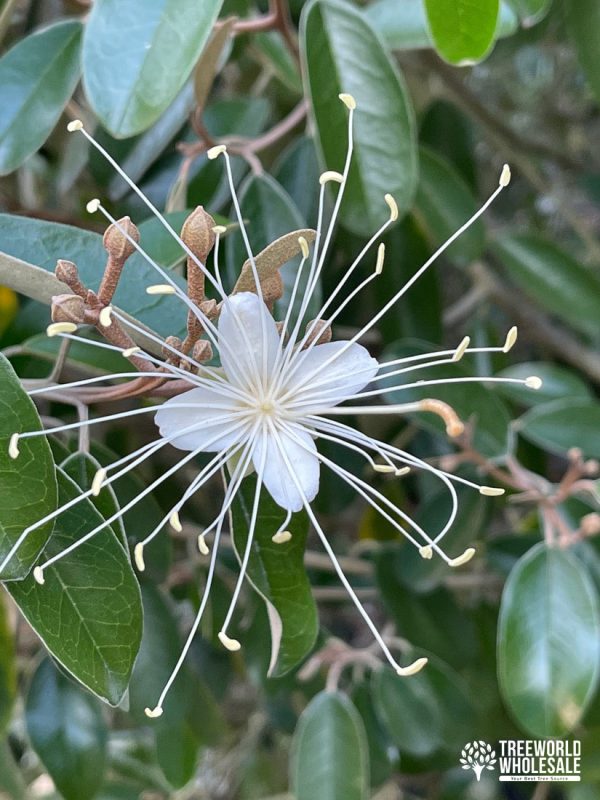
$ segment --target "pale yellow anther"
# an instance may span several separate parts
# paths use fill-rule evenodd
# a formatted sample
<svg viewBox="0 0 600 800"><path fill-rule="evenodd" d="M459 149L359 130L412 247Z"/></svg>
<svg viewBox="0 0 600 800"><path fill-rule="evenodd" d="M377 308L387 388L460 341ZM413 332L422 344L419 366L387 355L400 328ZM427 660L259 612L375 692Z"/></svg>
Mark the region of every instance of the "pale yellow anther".
<svg viewBox="0 0 600 800"><path fill-rule="evenodd" d="M217 225L212 228L212 229L215 234L220 236L220 235L224 234L227 230L226 226L221 225Z"/></svg>
<svg viewBox="0 0 600 800"><path fill-rule="evenodd" d="M95 198L87 202L86 209L89 214L95 213L100 209L101 203L99 199Z"/></svg>
<svg viewBox="0 0 600 800"><path fill-rule="evenodd" d="M432 559L433 553L433 549L431 545L427 545L419 548L419 553L422 558L428 560Z"/></svg>
<svg viewBox="0 0 600 800"><path fill-rule="evenodd" d="M220 631L218 635L219 639L225 648L230 651L233 652L240 650L241 646L240 642L234 638L230 638L224 631Z"/></svg>
<svg viewBox="0 0 600 800"><path fill-rule="evenodd" d="M395 198L389 193L384 195L384 199L390 210L390 221L396 221L399 216L399 212L397 204Z"/></svg>
<svg viewBox="0 0 600 800"><path fill-rule="evenodd" d="M277 544L284 544L292 539L292 535L290 531L284 530L283 531L279 531L272 536L272 541Z"/></svg>
<svg viewBox="0 0 600 800"><path fill-rule="evenodd" d="M510 183L511 177L511 172L510 168L508 164L504 164L499 181L499 186L506 187Z"/></svg>
<svg viewBox="0 0 600 800"><path fill-rule="evenodd" d="M461 566L465 564L471 560L475 553L475 548L470 547L466 549L463 554L449 561L449 566L453 567L453 568Z"/></svg>
<svg viewBox="0 0 600 800"><path fill-rule="evenodd" d="M17 459L20 453L18 445L19 437L19 433L15 433L11 435L9 443L8 452L11 459Z"/></svg>
<svg viewBox="0 0 600 800"><path fill-rule="evenodd" d="M517 326L512 326L508 332L506 337L505 342L502 348L503 352L506 353L510 351L516 342L518 334Z"/></svg>
<svg viewBox="0 0 600 800"><path fill-rule="evenodd" d="M48 337L53 337L65 333L72 333L77 331L77 324L70 322L57 322L49 324L46 329L46 333Z"/></svg>
<svg viewBox="0 0 600 800"><path fill-rule="evenodd" d="M411 469L410 467L406 466L396 469L395 473L396 477L401 477L410 473Z"/></svg>
<svg viewBox="0 0 600 800"><path fill-rule="evenodd" d="M456 349L452 357L452 361L457 362L461 360L469 346L470 342L470 336L465 336Z"/></svg>
<svg viewBox="0 0 600 800"><path fill-rule="evenodd" d="M342 174L336 171L329 170L322 173L319 178L319 184L323 185L328 182L336 182L341 184L343 182L344 178Z"/></svg>
<svg viewBox="0 0 600 800"><path fill-rule="evenodd" d="M169 518L169 522L172 528L178 533L182 531L183 527L180 520L178 512L174 511Z"/></svg>
<svg viewBox="0 0 600 800"><path fill-rule="evenodd" d="M501 496L505 494L505 489L498 487L484 486L479 487L479 493L484 496L494 497L497 496Z"/></svg>
<svg viewBox="0 0 600 800"><path fill-rule="evenodd" d="M308 258L309 254L309 248L307 240L303 236L299 236L298 240L303 258Z"/></svg>
<svg viewBox="0 0 600 800"><path fill-rule="evenodd" d="M43 570L43 568L39 566L36 566L33 571L33 576L35 581L40 585L44 585L45 581Z"/></svg>
<svg viewBox="0 0 600 800"><path fill-rule="evenodd" d="M67 131L70 132L81 131L84 127L83 123L80 119L76 119L68 123L67 127Z"/></svg>
<svg viewBox="0 0 600 800"><path fill-rule="evenodd" d="M126 358L128 358L137 353L142 352L142 348L138 346L133 346L122 351L122 356Z"/></svg>
<svg viewBox="0 0 600 800"><path fill-rule="evenodd" d="M380 243L378 247L377 257L375 271L376 275L380 275L383 270L385 255L385 243Z"/></svg>
<svg viewBox="0 0 600 800"><path fill-rule="evenodd" d="M169 284L157 284L146 287L146 293L150 295L172 295L176 293L176 288Z"/></svg>
<svg viewBox="0 0 600 800"><path fill-rule="evenodd" d="M107 474L106 468L99 468L96 472L93 478L91 486L91 492L92 496L98 496L101 490Z"/></svg>
<svg viewBox="0 0 600 800"><path fill-rule="evenodd" d="M144 545L141 541L140 543L136 544L134 550L134 560L138 571L143 572L145 571L144 550Z"/></svg>
<svg viewBox="0 0 600 800"><path fill-rule="evenodd" d="M213 160L217 158L220 155L226 152L227 148L224 144L220 144L222 145L217 145L207 150L207 155L208 159Z"/></svg>
<svg viewBox="0 0 600 800"><path fill-rule="evenodd" d="M537 376L530 376L525 379L525 385L529 388L536 390L539 390L542 386L543 383L541 378Z"/></svg>
<svg viewBox="0 0 600 800"><path fill-rule="evenodd" d="M112 306L107 306L101 310L99 316L99 320L100 324L104 327L109 327L112 323L112 310L113 312Z"/></svg>
<svg viewBox="0 0 600 800"><path fill-rule="evenodd" d="M351 94L347 93L342 93L338 95L343 104L350 110L355 110L357 105L355 98Z"/></svg>
<svg viewBox="0 0 600 800"><path fill-rule="evenodd" d="M145 708L145 715L148 717L153 719L161 717L163 713L163 708L159 706L153 709Z"/></svg>
<svg viewBox="0 0 600 800"><path fill-rule="evenodd" d="M421 671L425 667L428 662L427 658L423 657L416 660L410 665L404 668L399 666L396 669L397 674L402 677L407 677L415 674Z"/></svg>
<svg viewBox="0 0 600 800"><path fill-rule="evenodd" d="M210 551L208 546L202 533L198 538L198 548L200 553L205 556L209 554Z"/></svg>
<svg viewBox="0 0 600 800"><path fill-rule="evenodd" d="M396 468L391 464L375 464L373 468L375 471L384 474L395 472Z"/></svg>

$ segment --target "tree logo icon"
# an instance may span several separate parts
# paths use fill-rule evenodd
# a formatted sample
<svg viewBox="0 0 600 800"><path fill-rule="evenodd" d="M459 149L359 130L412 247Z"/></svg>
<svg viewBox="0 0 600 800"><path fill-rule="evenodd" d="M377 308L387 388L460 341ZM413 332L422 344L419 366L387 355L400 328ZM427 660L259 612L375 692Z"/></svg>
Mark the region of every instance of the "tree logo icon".
<svg viewBox="0 0 600 800"><path fill-rule="evenodd" d="M494 770L496 762L496 755L494 749L487 743L481 740L469 743L463 749L461 753L460 761L462 768L466 770L472 769L476 775L477 781L480 781L481 775L484 769Z"/></svg>

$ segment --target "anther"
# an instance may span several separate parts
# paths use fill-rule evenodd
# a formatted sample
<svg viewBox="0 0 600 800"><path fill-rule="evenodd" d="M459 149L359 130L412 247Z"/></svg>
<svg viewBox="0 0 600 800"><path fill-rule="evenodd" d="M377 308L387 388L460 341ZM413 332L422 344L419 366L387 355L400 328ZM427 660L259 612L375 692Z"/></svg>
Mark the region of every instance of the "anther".
<svg viewBox="0 0 600 800"><path fill-rule="evenodd" d="M484 496L494 497L495 496L501 496L505 494L505 489L498 487L484 486L479 487L479 493Z"/></svg>
<svg viewBox="0 0 600 800"><path fill-rule="evenodd" d="M53 337L60 334L65 333L72 333L77 331L77 324L70 322L56 322L50 324L46 329L46 333L48 337Z"/></svg>
<svg viewBox="0 0 600 800"><path fill-rule="evenodd" d="M299 236L298 240L301 250L302 256L307 259L309 255L309 249L307 240L303 236Z"/></svg>
<svg viewBox="0 0 600 800"><path fill-rule="evenodd" d="M384 195L384 199L390 210L390 221L394 222L398 219L399 215L398 207L394 197L389 193Z"/></svg>
<svg viewBox="0 0 600 800"><path fill-rule="evenodd" d="M98 496L102 488L107 472L105 468L99 468L96 472L93 478L91 486L91 492L92 496Z"/></svg>
<svg viewBox="0 0 600 800"><path fill-rule="evenodd" d="M146 287L146 293L150 295L171 295L176 293L176 288L169 284L158 284Z"/></svg>
<svg viewBox="0 0 600 800"><path fill-rule="evenodd" d="M232 652L240 650L241 646L240 642L234 638L230 638L224 631L220 631L218 635L219 639L225 648Z"/></svg>
<svg viewBox="0 0 600 800"><path fill-rule="evenodd" d="M142 352L142 348L138 346L133 346L122 351L122 356L126 358L128 358L137 353Z"/></svg>
<svg viewBox="0 0 600 800"><path fill-rule="evenodd" d="M396 468L390 464L375 464L373 468L375 471L384 474L389 473L396 472Z"/></svg>
<svg viewBox="0 0 600 800"><path fill-rule="evenodd" d="M208 555L210 551L208 545L207 545L203 534L198 535L198 548L200 553L205 556Z"/></svg>
<svg viewBox="0 0 600 800"><path fill-rule="evenodd" d="M33 576L36 582L40 585L44 585L45 581L43 572L43 568L39 566L36 566L33 571Z"/></svg>
<svg viewBox="0 0 600 800"><path fill-rule="evenodd" d="M105 306L100 312L99 316L99 320L100 324L104 327L109 327L112 323L112 310L113 312L112 306Z"/></svg>
<svg viewBox="0 0 600 800"><path fill-rule="evenodd" d="M411 470L411 468L407 466L405 466L400 468L396 469L395 474L396 477L400 477L408 474Z"/></svg>
<svg viewBox="0 0 600 800"><path fill-rule="evenodd" d="M174 511L169 518L169 522L172 528L178 533L182 531L183 527L180 520L178 512Z"/></svg>
<svg viewBox="0 0 600 800"><path fill-rule="evenodd" d="M272 536L272 541L277 544L283 544L291 540L292 536L291 532L286 530L282 530L284 531L279 531Z"/></svg>
<svg viewBox="0 0 600 800"><path fill-rule="evenodd" d="M99 209L101 204L99 199L96 198L89 201L86 206L86 211L91 214L96 213Z"/></svg>
<svg viewBox="0 0 600 800"><path fill-rule="evenodd" d="M499 186L506 187L510 183L511 177L511 172L510 168L508 164L504 164L499 181Z"/></svg>
<svg viewBox="0 0 600 800"><path fill-rule="evenodd" d="M212 230L215 235L220 235L224 234L227 230L226 226L219 225L215 225L212 229Z"/></svg>
<svg viewBox="0 0 600 800"><path fill-rule="evenodd" d="M469 346L470 342L470 336L465 336L456 349L452 357L452 361L457 362L461 360Z"/></svg>
<svg viewBox="0 0 600 800"><path fill-rule="evenodd" d="M525 379L525 385L529 388L536 390L539 390L542 386L542 379L537 376L530 376Z"/></svg>
<svg viewBox="0 0 600 800"><path fill-rule="evenodd" d="M427 658L423 657L416 660L410 665L404 668L399 666L396 669L397 674L402 677L407 677L415 674L421 671L425 667L428 662Z"/></svg>
<svg viewBox="0 0 600 800"><path fill-rule="evenodd" d="M431 545L427 545L419 548L419 553L422 558L428 560L432 559L433 553L433 549Z"/></svg>
<svg viewBox="0 0 600 800"><path fill-rule="evenodd" d="M162 707L158 706L155 709L145 708L145 715L150 718L154 719L155 718L159 718L163 713Z"/></svg>
<svg viewBox="0 0 600 800"><path fill-rule="evenodd" d="M466 549L463 554L456 558L452 559L448 562L449 566L453 567L453 568L461 566L465 564L471 560L475 553L475 548L470 547Z"/></svg>
<svg viewBox="0 0 600 800"><path fill-rule="evenodd" d="M513 325L508 332L502 350L504 353L508 353L512 348L517 340L518 332L517 327Z"/></svg>
<svg viewBox="0 0 600 800"><path fill-rule="evenodd" d="M344 179L342 174L336 171L331 170L323 172L318 179L321 186L328 182L333 181L338 183L342 183Z"/></svg>
<svg viewBox="0 0 600 800"><path fill-rule="evenodd" d="M144 545L141 541L140 543L136 544L134 550L134 560L138 571L143 572L145 571L144 550Z"/></svg>
<svg viewBox="0 0 600 800"><path fill-rule="evenodd" d="M67 131L70 132L81 131L84 127L83 123L80 119L76 119L68 123L67 127Z"/></svg>
<svg viewBox="0 0 600 800"><path fill-rule="evenodd" d="M428 398L420 401L419 405L421 410L433 413L441 417L445 424L447 435L452 438L456 437L462 434L464 430L464 425L452 407L446 403L437 399Z"/></svg>
<svg viewBox="0 0 600 800"><path fill-rule="evenodd" d="M337 95L344 105L350 110L355 110L357 105L355 98L351 94L347 93L342 93Z"/></svg>
<svg viewBox="0 0 600 800"><path fill-rule="evenodd" d="M378 247L377 257L376 261L375 274L378 275L382 274L383 269L385 254L385 243L380 243Z"/></svg>
<svg viewBox="0 0 600 800"><path fill-rule="evenodd" d="M8 450L9 456L13 459L17 459L20 453L18 445L19 437L19 433L13 433L10 438Z"/></svg>
<svg viewBox="0 0 600 800"><path fill-rule="evenodd" d="M224 144L220 144L222 145L217 145L207 150L207 155L208 159L212 160L216 159L220 155L226 152L227 148Z"/></svg>

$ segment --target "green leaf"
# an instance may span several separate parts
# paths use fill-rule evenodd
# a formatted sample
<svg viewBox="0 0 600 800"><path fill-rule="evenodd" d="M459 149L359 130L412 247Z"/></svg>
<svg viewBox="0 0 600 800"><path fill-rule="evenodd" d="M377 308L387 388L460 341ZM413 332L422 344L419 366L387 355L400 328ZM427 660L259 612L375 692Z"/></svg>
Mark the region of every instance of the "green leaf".
<svg viewBox="0 0 600 800"><path fill-rule="evenodd" d="M467 184L446 159L426 148L420 148L420 178L415 203L414 212L427 233L431 245L436 248L442 244L464 224L477 210L476 200ZM462 266L466 266L481 256L485 243L485 230L482 221L478 220L446 251L445 256Z"/></svg>
<svg viewBox="0 0 600 800"><path fill-rule="evenodd" d="M357 104L354 129L355 153L341 210L341 220L345 227L357 234L370 236L390 215L383 196L389 192L394 196L402 214L411 206L417 183L417 157L414 115L402 76L362 14L350 5L333 0L312 0L303 10L301 26L302 57L307 91L310 97L322 159L329 169L342 170L346 152L348 111L336 97L338 93L349 93L355 97Z"/></svg>
<svg viewBox="0 0 600 800"><path fill-rule="evenodd" d="M307 136L302 136L295 140L283 151L274 168L274 177L290 196L298 209L301 217L310 227L315 227L317 223L318 203L318 194L317 189L319 174L319 167L313 140Z"/></svg>
<svg viewBox="0 0 600 800"><path fill-rule="evenodd" d="M538 406L529 410L514 423L514 429L531 441L550 452L564 454L572 447L580 448L585 456L591 458L600 458L600 403L590 399L571 399L567 398Z"/></svg>
<svg viewBox="0 0 600 800"><path fill-rule="evenodd" d="M24 38L0 59L0 105L2 109L2 118L0 124L0 174L5 175L16 169L45 142L57 122L79 79L80 71L79 57L82 26L80 22L72 20L58 23Z"/></svg>
<svg viewBox="0 0 600 800"><path fill-rule="evenodd" d="M0 798L8 800L26 800L26 788L20 771L16 763L9 744L7 740L0 740Z"/></svg>
<svg viewBox="0 0 600 800"><path fill-rule="evenodd" d="M364 681L353 687L351 698L354 705L361 716L365 729L369 752L370 778L370 787L377 787L390 778L399 759L398 751L392 743L388 733L385 729L375 709L370 682Z"/></svg>
<svg viewBox="0 0 600 800"><path fill-rule="evenodd" d="M525 386L498 384L498 391L504 396L526 407L538 405L560 399L575 398L580 399L592 397L589 387L577 373L562 366L544 362L527 362L510 366L499 373L499 377L524 380L529 376L539 376L542 380L542 387L538 390L533 392Z"/></svg>
<svg viewBox="0 0 600 800"><path fill-rule="evenodd" d="M499 0L479 0L475 3L470 0L424 0L430 32L438 53L449 63L457 65L466 65L476 63L487 55L493 44L499 11Z"/></svg>
<svg viewBox="0 0 600 800"><path fill-rule="evenodd" d="M115 706L119 704L127 688L142 635L142 613L139 588L127 555L112 529L106 527L94 537L45 570L45 586L39 586L32 577L6 586L25 617L51 653L67 671L101 699ZM54 532L43 553L43 561L57 555L103 521L99 513L87 498L66 511L57 518ZM80 495L77 485L59 469L58 474L59 501L63 504Z"/></svg>
<svg viewBox="0 0 600 800"><path fill-rule="evenodd" d="M302 82L297 62L293 57L282 36L278 31L269 31L256 34L254 38L254 42L264 61L286 88L298 95L302 95Z"/></svg>
<svg viewBox="0 0 600 800"><path fill-rule="evenodd" d="M56 507L58 491L55 476L52 454L45 436L36 436L19 440L19 457L13 460L8 453L10 438L15 432L38 431L43 427L34 405L23 389L8 360L0 353L0 561L4 560L25 528L52 512ZM6 581L26 577L52 533L53 523L49 522L32 532L25 540L15 555L3 570L1 577Z"/></svg>
<svg viewBox="0 0 600 800"><path fill-rule="evenodd" d="M503 592L498 629L498 673L501 692L513 716L528 734L539 737L564 736L577 725L593 695L597 682L600 663L600 619L596 592L583 564L571 553L548 548L541 542L521 558L510 574Z"/></svg>
<svg viewBox="0 0 600 800"><path fill-rule="evenodd" d="M546 16L551 6L552 0L509 0L512 6L519 16L524 27L529 27L534 25Z"/></svg>
<svg viewBox="0 0 600 800"><path fill-rule="evenodd" d="M83 50L84 85L90 103L107 129L118 138L130 137L147 129L156 121L174 99L189 76L207 41L223 0L206 0L199 5L195 0L101 0L94 4L85 32Z"/></svg>
<svg viewBox="0 0 600 800"><path fill-rule="evenodd" d="M272 536L279 530L285 519L286 514L263 489L261 493L253 545L248 568L248 578L267 605L271 629L272 647L269 675L273 677L281 676L299 664L313 648L319 631L318 614L303 561L308 529L308 518L304 511L293 515L287 527L292 536L291 540L282 544L272 543ZM232 532L234 545L239 557L244 552L247 540L249 524L256 485L256 477L249 477L244 480L232 506Z"/></svg>
<svg viewBox="0 0 600 800"><path fill-rule="evenodd" d="M100 706L97 700L74 685L57 670L47 658L38 667L32 679L27 696L25 713L28 734L33 746L62 796L67 800L90 800L96 795L103 781L106 758L107 732Z"/></svg>
<svg viewBox="0 0 600 800"><path fill-rule="evenodd" d="M544 308L580 332L592 337L598 337L598 306L600 302L600 279L570 255L536 234L505 234L493 243L492 251L499 259L513 282L522 290Z"/></svg>
<svg viewBox="0 0 600 800"><path fill-rule="evenodd" d="M12 630L9 621L7 606L4 597L0 593L0 735L4 732L10 720L13 706L17 692L17 674L15 644Z"/></svg>
<svg viewBox="0 0 600 800"><path fill-rule="evenodd" d="M584 73L590 86L596 97L596 100L600 99L600 53L597 45L600 32L600 6L593 0L565 0L565 5L568 31L574 44L577 55Z"/></svg>
<svg viewBox="0 0 600 800"><path fill-rule="evenodd" d="M70 260L77 264L81 279L85 285L94 290L98 289L103 274L107 256L99 234L69 226L47 221L1 214L0 219L0 250L53 273L58 259ZM146 295L145 286L157 283L157 274L138 253L134 253L128 260L121 276L115 298L115 304L161 335L176 335L185 329L186 312L181 301L173 297L161 297ZM34 299L42 299L33 294Z"/></svg>
<svg viewBox="0 0 600 800"><path fill-rule="evenodd" d="M291 782L296 800L365 800L369 797L368 785L369 775L368 752L365 732L361 717L349 699L339 692L321 692L311 702L301 716L294 736L291 769Z"/></svg>

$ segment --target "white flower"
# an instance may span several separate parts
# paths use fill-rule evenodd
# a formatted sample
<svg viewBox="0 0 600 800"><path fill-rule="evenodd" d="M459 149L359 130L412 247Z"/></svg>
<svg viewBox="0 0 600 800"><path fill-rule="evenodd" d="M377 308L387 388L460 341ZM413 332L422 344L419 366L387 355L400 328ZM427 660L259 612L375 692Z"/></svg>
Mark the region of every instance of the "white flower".
<svg viewBox="0 0 600 800"><path fill-rule="evenodd" d="M346 95L340 97L349 110L349 146L343 173L326 172L321 176L317 230L311 259L307 241L300 237L301 260L285 318L278 325L267 308L236 195L227 150L222 144L208 151L209 158L224 157L234 206L251 265L255 292L226 293L219 272L218 251L223 228L216 227L213 276L105 150L77 123L70 128L81 131L117 170L176 239L212 285L221 303L216 325L95 199L89 205L90 211L100 211L150 263L166 282L146 289L153 294L174 293L199 321L222 366L210 367L177 350L109 306L102 311L105 326L114 318L127 329L142 334L178 357L189 369L184 369L138 348L123 349L103 342L90 342L157 365L156 375L187 383L191 388L159 405L66 425L43 432L16 432L10 441L10 456L19 457L18 439L154 411L160 437L99 471L90 490L25 530L3 562L0 571L13 556L29 533L83 498L94 495L165 446L178 448L187 454L114 515L64 551L33 570L37 582L44 583L44 570L130 509L202 451L215 454L146 539L135 546L137 569L144 570L144 547L168 524L181 531L179 514L186 501L226 465L230 471L221 511L197 539L201 553L208 554L207 535L215 532L205 591L193 626L177 664L154 709L147 709L148 716L159 716L166 696L181 666L202 618L212 583L222 528L228 511L246 474L253 468L257 477L247 543L234 593L219 635L224 646L236 651L241 644L227 634L249 562L261 493L266 490L287 515L272 541L283 544L292 536L286 529L292 514L304 508L340 579L391 665L402 675L414 674L426 664L425 658L401 668L351 587L310 504L318 492L321 469L328 468L346 482L427 559L437 554L453 567L466 563L475 554L472 547L452 557L441 548L441 540L451 528L457 512L457 481L488 495L501 494L504 490L478 485L462 477L446 473L407 452L372 437L340 420L346 415L395 414L424 411L441 416L451 437L464 429L453 408L434 398L398 405L363 403L391 391L457 381L507 381L539 388L540 379L457 378L389 383L389 378L457 361L469 353L509 352L517 336L513 328L502 347L470 348L468 336L454 349L378 363L359 341L395 304L436 259L485 210L510 179L508 168L503 169L498 187L482 208L447 241L351 340L320 343L320 331L329 329L343 310L383 270L384 246L379 243L375 269L342 299L338 299L354 272L385 230L399 218L395 199L386 194L389 217L357 256L312 322L304 321L326 260L347 180L352 154L353 99ZM400 476L413 469L426 470L443 482L452 497L452 510L442 530L431 535L371 484L318 451L320 439L359 453L373 470ZM51 324L48 334L78 340L75 323ZM328 184L338 187L331 220L324 225L324 199ZM104 378L92 378L61 386L65 389L94 383ZM306 289L301 299L298 291L304 276ZM383 378L387 384L370 387L374 380ZM138 373L121 373L111 377L129 377ZM29 394L41 394L48 389L36 389ZM292 309L300 305L293 321Z"/></svg>

